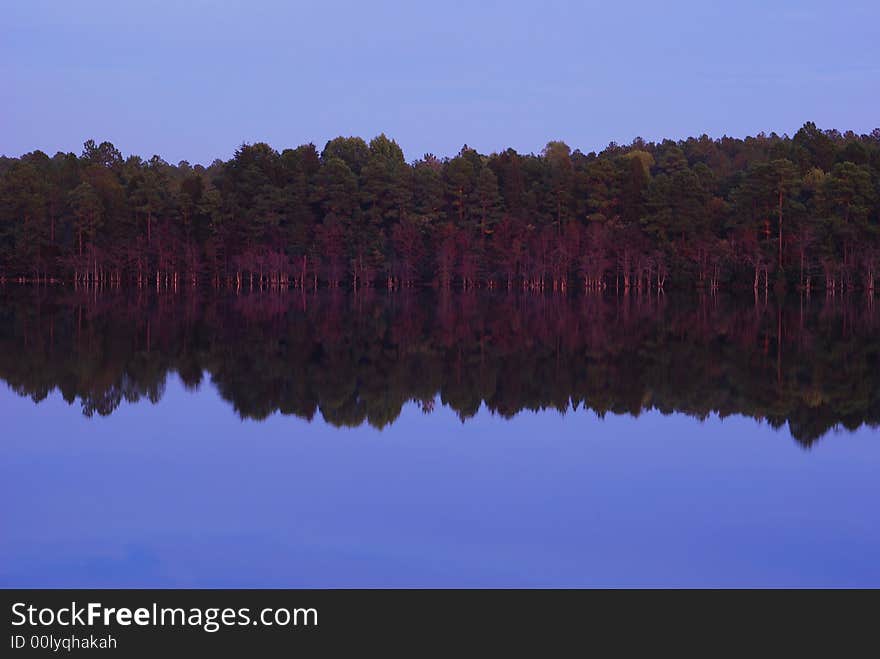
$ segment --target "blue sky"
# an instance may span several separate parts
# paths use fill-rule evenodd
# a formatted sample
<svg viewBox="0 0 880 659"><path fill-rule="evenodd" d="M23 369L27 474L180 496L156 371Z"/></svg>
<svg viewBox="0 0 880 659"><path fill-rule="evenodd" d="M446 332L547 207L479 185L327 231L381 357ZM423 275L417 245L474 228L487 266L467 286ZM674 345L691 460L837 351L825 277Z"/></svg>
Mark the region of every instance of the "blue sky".
<svg viewBox="0 0 880 659"><path fill-rule="evenodd" d="M80 151L84 139L111 140L124 152L206 163L217 157L229 157L240 142L264 140L279 148L351 134L368 138L383 131L398 140L410 160L425 154L452 155L465 143L487 153L510 146L524 152L537 151L550 139L561 139L587 152L610 142L706 134L743 136L763 131L791 134L808 119L826 127L868 132L880 124L880 6L875 1L677 2L395 2L167 1L144 2L32 0L2 3L0 16L0 154L15 155L34 149Z"/></svg>

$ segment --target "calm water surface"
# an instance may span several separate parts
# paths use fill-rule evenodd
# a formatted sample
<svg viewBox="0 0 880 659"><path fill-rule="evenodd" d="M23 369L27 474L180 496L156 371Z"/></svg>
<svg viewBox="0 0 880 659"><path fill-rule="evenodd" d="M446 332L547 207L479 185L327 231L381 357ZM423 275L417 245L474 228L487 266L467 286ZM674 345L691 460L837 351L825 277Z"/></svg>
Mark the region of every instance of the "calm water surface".
<svg viewBox="0 0 880 659"><path fill-rule="evenodd" d="M296 307L274 300L236 309L151 301L129 313L119 299L104 306L93 299L7 300L0 310L0 416L2 420L0 586L84 587L590 586L880 586L880 480L875 328L865 310L787 307L734 310L631 305L625 321L617 303L599 308L520 310L493 329L484 315L463 315L461 299L444 311L435 300L419 326L404 333L399 324L424 312L425 305L389 311L385 304ZM549 330L536 329L528 313L537 313Z"/></svg>

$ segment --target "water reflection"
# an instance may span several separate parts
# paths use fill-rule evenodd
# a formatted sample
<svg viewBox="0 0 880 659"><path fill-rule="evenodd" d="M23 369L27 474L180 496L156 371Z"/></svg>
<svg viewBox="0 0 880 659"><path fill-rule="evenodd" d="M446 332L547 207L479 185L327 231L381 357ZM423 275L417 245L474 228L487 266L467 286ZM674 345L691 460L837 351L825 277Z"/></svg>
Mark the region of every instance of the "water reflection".
<svg viewBox="0 0 880 659"><path fill-rule="evenodd" d="M271 292L206 297L195 291L171 294L19 289L13 287L0 290L0 375L16 392L39 403L57 388L68 402L80 405L85 416L112 414L123 401L161 400L169 373L176 372L187 387L198 388L206 374L242 418L263 419L276 412L312 419L319 413L330 425L386 427L398 418L405 403L414 402L430 413L437 399L467 421L482 405L505 418L524 410L589 408L600 415L676 411L700 418L740 414L788 428L795 439L808 446L836 426L851 429L880 423L880 346L875 308L862 298L733 301L715 297L632 296L626 297L578 296L574 298L477 294L446 295L368 292L354 297L338 291L311 295Z"/></svg>
<svg viewBox="0 0 880 659"><path fill-rule="evenodd" d="M635 419L622 415L523 413L510 421L483 409L463 424L450 408L439 406L427 417L416 404L406 404L396 422L380 430L367 425L341 429L320 421L274 415L262 422L241 422L209 383L194 395L172 374L160 405L125 405L99 423L72 412L56 391L38 407L0 386L3 428L0 432L0 519L0 587L136 587L627 586L880 586L880 528L876 523L880 445L870 428L825 439L808 452L799 449L780 432L743 417L702 420L650 411Z"/></svg>

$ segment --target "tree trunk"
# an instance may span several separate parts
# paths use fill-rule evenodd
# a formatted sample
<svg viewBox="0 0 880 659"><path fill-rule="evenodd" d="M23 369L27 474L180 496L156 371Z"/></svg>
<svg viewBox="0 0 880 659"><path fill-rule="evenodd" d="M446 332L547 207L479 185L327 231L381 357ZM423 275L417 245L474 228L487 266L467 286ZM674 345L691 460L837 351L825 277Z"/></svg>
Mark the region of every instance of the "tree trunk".
<svg viewBox="0 0 880 659"><path fill-rule="evenodd" d="M778 221L779 225L778 229L779 247L778 249L779 253L779 265L780 271L783 267L783 195L782 186L780 185L778 197Z"/></svg>

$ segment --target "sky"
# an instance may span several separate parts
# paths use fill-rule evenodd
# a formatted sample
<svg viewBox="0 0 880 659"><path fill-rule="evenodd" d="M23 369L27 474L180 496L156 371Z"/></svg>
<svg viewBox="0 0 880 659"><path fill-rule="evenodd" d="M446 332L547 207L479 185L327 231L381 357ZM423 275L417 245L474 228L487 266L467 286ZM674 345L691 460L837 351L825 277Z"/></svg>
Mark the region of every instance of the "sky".
<svg viewBox="0 0 880 659"><path fill-rule="evenodd" d="M339 134L368 138L383 132L398 141L410 161L429 153L451 157L465 144L487 153L509 147L536 153L551 139L561 139L586 152L641 137L651 140L706 134L742 137L762 131L793 134L806 120L828 128L868 133L880 123L880 4L873 0L823 2L796 0L721 2L565 2L554 0L408 2L327 0L321 2L170 0L126 2L100 0L3 2L0 6L0 152L13 157L32 150L80 152L85 139L111 140L124 153L203 163L230 156L241 142L266 141L279 149L313 141L318 147Z"/></svg>

